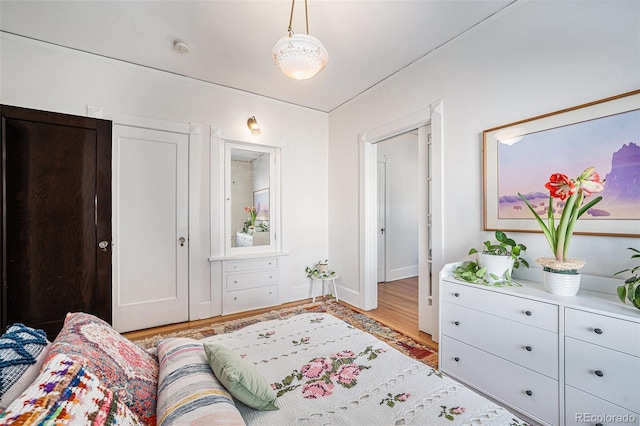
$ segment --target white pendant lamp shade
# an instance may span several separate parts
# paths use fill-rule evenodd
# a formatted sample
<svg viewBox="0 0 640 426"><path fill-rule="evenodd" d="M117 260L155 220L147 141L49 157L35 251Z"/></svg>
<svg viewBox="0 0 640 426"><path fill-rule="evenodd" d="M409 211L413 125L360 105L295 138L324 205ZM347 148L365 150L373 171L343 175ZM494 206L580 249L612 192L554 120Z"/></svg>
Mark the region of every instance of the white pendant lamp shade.
<svg viewBox="0 0 640 426"><path fill-rule="evenodd" d="M304 80L312 78L325 67L328 61L328 53L321 41L311 35L305 34L293 34L281 38L274 46L272 50L273 59L276 64L284 74L291 78L299 80Z"/></svg>

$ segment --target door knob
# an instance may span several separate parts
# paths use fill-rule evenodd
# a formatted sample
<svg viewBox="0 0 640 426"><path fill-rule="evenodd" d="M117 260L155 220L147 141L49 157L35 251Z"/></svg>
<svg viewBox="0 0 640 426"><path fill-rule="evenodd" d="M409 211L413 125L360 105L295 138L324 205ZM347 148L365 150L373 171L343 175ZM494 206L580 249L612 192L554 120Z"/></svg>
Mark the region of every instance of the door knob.
<svg viewBox="0 0 640 426"><path fill-rule="evenodd" d="M180 237L179 240L179 242L180 246L184 246L185 245L185 241L186 241L184 237Z"/></svg>
<svg viewBox="0 0 640 426"><path fill-rule="evenodd" d="M98 246L101 250L106 252L109 245L109 242L104 240L98 243Z"/></svg>

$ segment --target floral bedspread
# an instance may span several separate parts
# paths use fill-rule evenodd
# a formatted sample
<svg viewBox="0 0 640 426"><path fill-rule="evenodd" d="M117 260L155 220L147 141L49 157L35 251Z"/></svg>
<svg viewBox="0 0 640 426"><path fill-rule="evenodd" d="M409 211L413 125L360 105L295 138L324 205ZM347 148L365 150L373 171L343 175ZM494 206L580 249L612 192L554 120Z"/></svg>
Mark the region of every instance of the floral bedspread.
<svg viewBox="0 0 640 426"><path fill-rule="evenodd" d="M202 340L223 344L237 351L246 360L257 368L278 393L277 411L258 411L236 402L241 413L248 425L409 425L522 425L527 424L508 411L428 366L405 355L381 341L328 314L311 313L298 315L284 320L273 320L252 325L232 333L213 336Z"/></svg>

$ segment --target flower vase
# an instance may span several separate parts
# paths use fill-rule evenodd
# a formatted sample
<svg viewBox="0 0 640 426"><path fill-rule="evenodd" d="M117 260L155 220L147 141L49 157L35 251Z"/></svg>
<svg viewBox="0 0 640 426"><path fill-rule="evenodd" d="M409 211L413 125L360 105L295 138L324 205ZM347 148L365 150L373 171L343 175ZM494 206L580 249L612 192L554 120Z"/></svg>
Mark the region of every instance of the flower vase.
<svg viewBox="0 0 640 426"><path fill-rule="evenodd" d="M576 270L555 270L544 266L543 275L543 283L546 291L552 294L562 296L575 296L578 292L580 288L581 276Z"/></svg>
<svg viewBox="0 0 640 426"><path fill-rule="evenodd" d="M490 282L494 282L502 280L505 278L507 272L511 274L513 269L514 259L510 256L495 255L483 253L479 253L478 261L481 267L486 268L485 278ZM490 275L498 276L497 280Z"/></svg>
<svg viewBox="0 0 640 426"><path fill-rule="evenodd" d="M250 235L253 235L255 232L256 231L255 226L249 226L248 228L248 232L246 232Z"/></svg>

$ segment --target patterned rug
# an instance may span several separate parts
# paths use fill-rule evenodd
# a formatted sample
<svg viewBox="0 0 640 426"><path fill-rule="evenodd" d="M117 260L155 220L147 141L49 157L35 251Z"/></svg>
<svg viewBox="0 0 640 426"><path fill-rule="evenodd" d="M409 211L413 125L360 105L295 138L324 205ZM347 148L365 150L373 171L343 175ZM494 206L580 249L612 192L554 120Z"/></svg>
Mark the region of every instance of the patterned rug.
<svg viewBox="0 0 640 426"><path fill-rule="evenodd" d="M164 334L159 334L155 336L132 341L144 349L154 348L160 340L169 337L185 337L200 339L211 336L235 331L258 322L276 319L285 319L298 314L318 312L328 313L348 323L353 326L370 334L390 345L406 355L423 362L437 369L438 356L437 352L407 336L345 306L332 300L311 303L288 308L277 309L261 314L240 319L217 323L206 326Z"/></svg>

